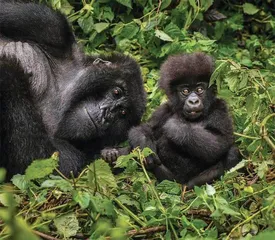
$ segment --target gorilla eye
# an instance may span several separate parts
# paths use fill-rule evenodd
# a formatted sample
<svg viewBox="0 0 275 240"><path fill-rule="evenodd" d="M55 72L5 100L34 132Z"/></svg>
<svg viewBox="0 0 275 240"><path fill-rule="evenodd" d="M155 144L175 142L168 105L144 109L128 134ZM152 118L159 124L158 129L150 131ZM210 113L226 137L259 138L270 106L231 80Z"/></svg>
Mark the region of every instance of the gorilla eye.
<svg viewBox="0 0 275 240"><path fill-rule="evenodd" d="M120 112L122 116L125 116L127 113L128 112L124 109L121 109Z"/></svg>
<svg viewBox="0 0 275 240"><path fill-rule="evenodd" d="M122 90L118 87L117 86L114 90L113 88L113 92L114 96L118 97L122 94Z"/></svg>
<svg viewBox="0 0 275 240"><path fill-rule="evenodd" d="M182 90L182 94L187 95L190 93L189 89L186 88Z"/></svg>
<svg viewBox="0 0 275 240"><path fill-rule="evenodd" d="M199 94L203 93L204 89L202 87L198 87L196 90L197 93Z"/></svg>

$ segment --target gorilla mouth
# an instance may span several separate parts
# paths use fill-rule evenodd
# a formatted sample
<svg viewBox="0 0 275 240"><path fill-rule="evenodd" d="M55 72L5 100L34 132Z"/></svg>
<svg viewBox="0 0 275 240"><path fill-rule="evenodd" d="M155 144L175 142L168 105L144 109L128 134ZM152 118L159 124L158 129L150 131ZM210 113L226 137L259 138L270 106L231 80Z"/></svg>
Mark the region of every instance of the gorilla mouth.
<svg viewBox="0 0 275 240"><path fill-rule="evenodd" d="M95 121L94 121L86 107L84 106L85 111L91 123L92 124L94 129L96 129L97 132L98 130L98 128L96 124L95 125Z"/></svg>
<svg viewBox="0 0 275 240"><path fill-rule="evenodd" d="M201 114L203 112L201 111L190 111L192 112L187 112L191 115Z"/></svg>
<svg viewBox="0 0 275 240"><path fill-rule="evenodd" d="M192 110L190 111L186 111L186 114L189 118L194 119L200 117L202 113L202 110L195 110L197 111Z"/></svg>

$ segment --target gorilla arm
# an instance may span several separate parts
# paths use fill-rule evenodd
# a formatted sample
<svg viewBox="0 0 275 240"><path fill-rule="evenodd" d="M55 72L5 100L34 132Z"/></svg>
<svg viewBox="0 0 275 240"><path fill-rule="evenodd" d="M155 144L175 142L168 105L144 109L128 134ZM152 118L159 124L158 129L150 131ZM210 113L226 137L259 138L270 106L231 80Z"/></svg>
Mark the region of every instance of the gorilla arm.
<svg viewBox="0 0 275 240"><path fill-rule="evenodd" d="M48 53L50 53L54 56L59 56L68 55L71 51L72 45L75 41L69 25L66 19L63 15L48 8L47 6L34 4L34 3L7 2L1 2L0 15L0 33L4 36L15 41L28 42L32 42L39 45L41 47Z"/></svg>
<svg viewBox="0 0 275 240"><path fill-rule="evenodd" d="M163 127L166 136L176 145L181 147L191 155L196 157L205 161L209 164L217 162L218 159L228 151L233 142L231 135L232 128L230 119L227 117L227 113L217 109L206 118L206 119L199 122L190 122L182 120L176 115L169 119Z"/></svg>
<svg viewBox="0 0 275 240"><path fill-rule="evenodd" d="M157 144L156 139L161 132L161 127L168 118L170 117L171 113L170 105L168 103L160 106L153 114L151 118L148 123L140 125L140 126L132 128L129 133L129 141L132 148L139 147L143 148L148 147L155 153L146 158L146 164L145 162L147 168L152 170L157 179L163 179L174 180L175 178L173 173L167 168L162 164L157 154Z"/></svg>

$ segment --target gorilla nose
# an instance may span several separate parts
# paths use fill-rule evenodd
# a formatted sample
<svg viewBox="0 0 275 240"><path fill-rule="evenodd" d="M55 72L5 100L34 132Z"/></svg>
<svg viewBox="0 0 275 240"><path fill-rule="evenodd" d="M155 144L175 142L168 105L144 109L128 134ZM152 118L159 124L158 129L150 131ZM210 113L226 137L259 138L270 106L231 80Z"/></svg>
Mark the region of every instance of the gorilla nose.
<svg viewBox="0 0 275 240"><path fill-rule="evenodd" d="M188 103L191 105L198 105L199 103L199 99L196 97L192 98L190 98L188 99Z"/></svg>

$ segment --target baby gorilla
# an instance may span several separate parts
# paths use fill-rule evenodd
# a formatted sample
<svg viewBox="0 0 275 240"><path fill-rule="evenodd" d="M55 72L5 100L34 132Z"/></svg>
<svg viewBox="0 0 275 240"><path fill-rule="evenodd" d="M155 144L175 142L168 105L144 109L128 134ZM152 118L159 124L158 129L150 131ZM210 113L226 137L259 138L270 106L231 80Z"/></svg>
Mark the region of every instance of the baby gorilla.
<svg viewBox="0 0 275 240"><path fill-rule="evenodd" d="M210 181L222 175L224 171L231 168L239 162L239 151L234 145L232 121L229 115L225 101L216 98L214 86L209 87L209 81L214 69L213 58L202 53L195 53L193 54L183 54L169 57L167 61L161 66L161 74L159 85L164 90L168 97L168 101L157 109L147 123L131 129L129 133L129 140L132 147L149 147L156 153L146 158L147 167L152 170L159 180L169 179L170 180L175 180L191 188L195 185L200 185Z"/></svg>

